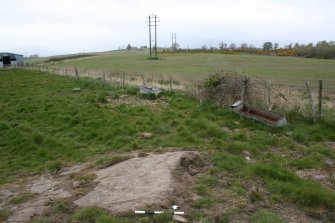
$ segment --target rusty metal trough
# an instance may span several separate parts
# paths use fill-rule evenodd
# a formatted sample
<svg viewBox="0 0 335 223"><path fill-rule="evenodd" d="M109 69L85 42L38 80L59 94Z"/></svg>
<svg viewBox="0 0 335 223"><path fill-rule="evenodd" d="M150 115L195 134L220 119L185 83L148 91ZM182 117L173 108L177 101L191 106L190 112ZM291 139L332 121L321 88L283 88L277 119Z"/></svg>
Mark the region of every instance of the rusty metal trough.
<svg viewBox="0 0 335 223"><path fill-rule="evenodd" d="M287 120L285 116L285 115L272 111L270 111L253 106L241 103L237 103L232 106L233 111L243 117L249 118L263 123L270 126L277 127L282 127L287 125Z"/></svg>

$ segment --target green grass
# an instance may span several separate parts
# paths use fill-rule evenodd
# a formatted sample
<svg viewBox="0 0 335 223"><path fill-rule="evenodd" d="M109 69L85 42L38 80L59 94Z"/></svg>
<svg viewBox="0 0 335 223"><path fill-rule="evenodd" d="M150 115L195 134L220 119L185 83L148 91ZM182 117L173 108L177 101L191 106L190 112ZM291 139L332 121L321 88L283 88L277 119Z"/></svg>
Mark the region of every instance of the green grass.
<svg viewBox="0 0 335 223"><path fill-rule="evenodd" d="M290 114L290 125L284 128L271 128L250 120L243 119L226 109L220 109L211 104L200 104L192 98L181 93L163 93L160 99L165 103L152 105L142 104L129 106L124 104L106 103L104 96L117 98L126 94L141 100L134 88L122 88L110 85L98 80L78 79L51 75L46 73L20 70L0 71L0 184L10 182L45 171L58 171L64 166L97 158L96 167L104 168L124 159L114 154L137 150L143 154L154 151L161 151L171 147L184 149L195 148L204 153L212 164L209 171L197 177L197 182L189 188L203 197L190 204L192 208L205 216L202 210L214 208L223 200L214 196L219 189L230 190L237 197L245 197L246 193L245 182L249 180L256 182L262 182L270 194L269 197L262 195L262 199L267 200L273 197L308 208L334 210L335 194L318 183L302 179L295 175L296 169L327 168L323 163L326 159L335 160L334 151L325 142L335 140L335 120L331 117L327 117L322 121L314 123L295 114ZM102 212L97 216L88 211L76 213L73 221L80 221L81 217L97 221ZM143 139L142 132L149 132L153 134L153 138ZM113 222L112 217L104 215L102 222ZM245 150L250 153L251 163L245 159ZM82 182L89 181L92 176L83 176ZM60 203L59 212L68 208ZM72 88L81 88L80 92L72 92ZM228 218L235 218L230 214Z"/></svg>
<svg viewBox="0 0 335 223"><path fill-rule="evenodd" d="M9 200L9 204L15 205L19 204L24 203L34 198L34 194L28 193L23 193L16 195Z"/></svg>
<svg viewBox="0 0 335 223"><path fill-rule="evenodd" d="M74 215L72 219L71 223L129 223L129 221L124 218L121 218L113 216L108 215L104 210L97 208L81 208L83 209L79 209Z"/></svg>
<svg viewBox="0 0 335 223"><path fill-rule="evenodd" d="M208 197L201 197L197 199L192 203L192 207L196 209L209 208L212 206L213 202L213 200Z"/></svg>
<svg viewBox="0 0 335 223"><path fill-rule="evenodd" d="M4 209L0 209L0 221L2 221L3 219L3 221L7 219L10 215L10 212L9 211Z"/></svg>
<svg viewBox="0 0 335 223"><path fill-rule="evenodd" d="M287 199L296 203L299 203L305 206L312 207L321 207L328 208L332 210L335 208L335 195L332 191L328 189L328 190L313 182L306 180L300 178L291 172L289 170L271 165L258 164L252 167L255 175L263 178L267 184L268 188L274 193L278 194Z"/></svg>
<svg viewBox="0 0 335 223"><path fill-rule="evenodd" d="M146 74L151 75L160 75L173 76L180 80L189 81L195 81L205 77L209 74L217 70L235 71L252 75L260 76L266 79L280 80L287 83L290 80L304 80L308 79L315 80L321 79L334 81L334 76L335 60L323 60L292 57L265 56L251 55L227 55L221 54L199 53L189 54L185 53L171 54L163 54L159 55L160 60L152 61L147 60L147 52L113 52L101 54L97 57L86 58L78 60L72 60L60 64L63 66L77 66L83 69L102 69L112 71Z"/></svg>
<svg viewBox="0 0 335 223"><path fill-rule="evenodd" d="M265 209L260 209L252 216L251 221L253 223L270 223L268 222L275 223L284 223L284 221L278 216L272 212L269 211Z"/></svg>

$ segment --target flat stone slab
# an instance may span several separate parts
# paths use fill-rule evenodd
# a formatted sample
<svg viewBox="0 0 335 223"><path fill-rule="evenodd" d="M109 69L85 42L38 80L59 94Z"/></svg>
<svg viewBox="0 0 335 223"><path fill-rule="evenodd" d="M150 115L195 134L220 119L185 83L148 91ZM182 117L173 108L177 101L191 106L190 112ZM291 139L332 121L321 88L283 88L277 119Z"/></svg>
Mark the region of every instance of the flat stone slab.
<svg viewBox="0 0 335 223"><path fill-rule="evenodd" d="M98 184L94 189L85 196L75 201L74 203L82 207L97 206L103 208L115 213L121 213L134 210L138 208L142 208L149 205L162 205L167 203L169 194L173 191L173 181L172 172L180 163L180 158L188 152L182 151L177 152L170 152L162 154L152 154L146 157L138 157L114 165L108 168L94 172L98 176L95 180Z"/></svg>

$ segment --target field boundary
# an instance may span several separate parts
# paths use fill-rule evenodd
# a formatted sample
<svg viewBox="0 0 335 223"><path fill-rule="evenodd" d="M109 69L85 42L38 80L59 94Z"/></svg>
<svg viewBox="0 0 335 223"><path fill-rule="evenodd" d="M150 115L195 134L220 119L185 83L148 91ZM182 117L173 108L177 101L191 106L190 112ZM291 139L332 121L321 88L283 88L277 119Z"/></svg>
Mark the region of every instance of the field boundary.
<svg viewBox="0 0 335 223"><path fill-rule="evenodd" d="M269 110L278 110L284 112L288 112L294 110L305 116L314 118L318 117L321 118L324 111L334 110L335 106L335 81L317 81L299 80L301 84L295 84L281 80L277 81L273 80L265 80L259 77L248 77L250 85L249 92L252 91L252 97L248 97L247 103L259 106ZM150 74L152 75L125 73L127 72L113 72L104 70L84 69L80 69L77 67L67 67L51 66L36 64L27 64L25 69L41 71L62 76L66 76L80 78L87 78L98 79L121 86L146 87L158 88L170 91L183 91L195 97L202 103L205 99L202 90L198 87L208 80L200 80L194 83L177 80L170 75L168 76ZM223 104L219 101L216 103L220 106ZM237 94L235 98L241 97Z"/></svg>

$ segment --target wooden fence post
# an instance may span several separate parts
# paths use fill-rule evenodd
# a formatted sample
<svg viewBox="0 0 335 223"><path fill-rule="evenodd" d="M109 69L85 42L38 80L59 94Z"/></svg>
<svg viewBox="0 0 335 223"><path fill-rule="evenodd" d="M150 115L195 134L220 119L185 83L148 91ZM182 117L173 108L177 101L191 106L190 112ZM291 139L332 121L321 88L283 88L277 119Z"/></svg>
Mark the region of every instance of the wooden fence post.
<svg viewBox="0 0 335 223"><path fill-rule="evenodd" d="M247 99L248 83L249 81L247 77L245 77L245 81L244 79L242 89L241 99L243 100L241 100L243 104L246 103Z"/></svg>
<svg viewBox="0 0 335 223"><path fill-rule="evenodd" d="M112 83L113 82L112 78L112 74L110 73L108 74L109 78L109 82Z"/></svg>
<svg viewBox="0 0 335 223"><path fill-rule="evenodd" d="M315 114L314 101L312 95L311 89L310 87L310 83L307 81L306 83L307 91L309 99L309 101L310 105L313 118L314 123L315 121Z"/></svg>
<svg viewBox="0 0 335 223"><path fill-rule="evenodd" d="M201 92L202 94L201 89L202 86L200 82L198 82L197 86L198 96L200 104L202 103L202 95Z"/></svg>
<svg viewBox="0 0 335 223"><path fill-rule="evenodd" d="M171 76L170 75L169 82L169 91L172 92L172 83L173 81Z"/></svg>
<svg viewBox="0 0 335 223"><path fill-rule="evenodd" d="M145 73L143 76L143 86L146 87L146 82L147 82Z"/></svg>
<svg viewBox="0 0 335 223"><path fill-rule="evenodd" d="M322 97L323 85L323 81L321 80L319 80L319 88L318 103L318 118L321 119L322 115Z"/></svg>
<svg viewBox="0 0 335 223"><path fill-rule="evenodd" d="M121 80L121 84L123 88L125 84L125 73L122 73Z"/></svg>
<svg viewBox="0 0 335 223"><path fill-rule="evenodd" d="M75 68L75 74L77 79L79 79L79 71L77 65Z"/></svg>
<svg viewBox="0 0 335 223"><path fill-rule="evenodd" d="M266 87L267 97L266 101L267 99L266 103L268 107L269 111L270 110L272 109L271 102L271 82L269 79L266 83Z"/></svg>

